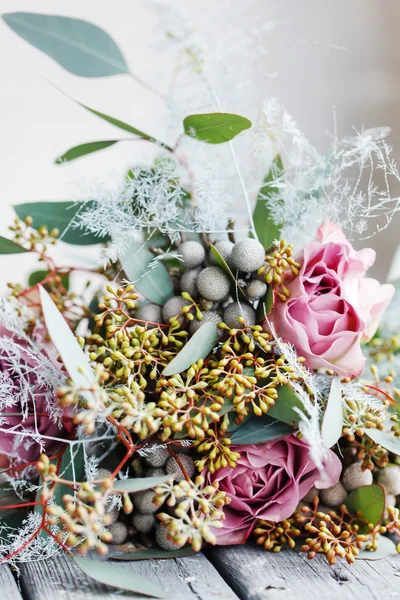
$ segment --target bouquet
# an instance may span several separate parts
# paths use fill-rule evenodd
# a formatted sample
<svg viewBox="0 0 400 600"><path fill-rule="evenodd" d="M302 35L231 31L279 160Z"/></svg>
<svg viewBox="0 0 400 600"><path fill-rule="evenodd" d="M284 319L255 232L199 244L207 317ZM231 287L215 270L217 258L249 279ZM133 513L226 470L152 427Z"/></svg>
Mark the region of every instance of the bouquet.
<svg viewBox="0 0 400 600"><path fill-rule="evenodd" d="M257 125L241 115L220 112L187 114L178 141L170 146L135 128L89 107L84 108L156 147L157 155L151 164L134 164L114 194L99 194L90 201L19 203L9 237L0 238L0 254L32 253L41 264L25 284L11 282L0 312L0 451L2 471L1 538L0 549L3 562L40 559L64 550L85 573L114 586L113 563L86 561L81 557L95 550L103 557L127 559L177 556L199 551L207 545L256 543L269 552L298 546L311 559L322 553L331 565L339 558L351 563L374 552L384 557L400 548L400 516L395 499L400 496L399 390L396 375L399 342L393 319L381 320L396 290L366 275L376 257L372 248L355 249L350 236L370 237L376 222L389 224L399 202L390 195L389 179L400 179L387 142L387 128L368 130L335 142L328 156L319 155L275 100L267 102ZM232 213L219 211L193 174L183 144L197 147L219 143L229 148L248 215L243 227L235 227ZM258 129L272 159L252 211L232 140ZM98 267L57 265L51 249L60 243L93 247ZM15 13L3 17L15 31L39 47L26 23L39 23L44 16ZM105 142L93 142L66 151L59 163L105 148ZM127 588L152 595L160 593L152 584L134 578ZM384 172L385 188L379 189L373 180L373 166ZM45 16L55 29L71 19ZM72 24L80 35L90 24L79 20ZM78 273L89 280L82 290L74 279ZM54 50L51 56L65 65Z"/></svg>

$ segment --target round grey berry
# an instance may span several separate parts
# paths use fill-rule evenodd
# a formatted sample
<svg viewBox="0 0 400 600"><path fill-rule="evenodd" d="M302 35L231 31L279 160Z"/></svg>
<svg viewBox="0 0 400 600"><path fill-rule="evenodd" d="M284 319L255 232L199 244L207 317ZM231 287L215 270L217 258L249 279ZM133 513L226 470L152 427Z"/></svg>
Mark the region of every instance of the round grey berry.
<svg viewBox="0 0 400 600"><path fill-rule="evenodd" d="M161 311L161 307L155 304L151 303L143 306L139 309L135 317L140 320L147 321L153 323L157 323L161 322L162 316Z"/></svg>
<svg viewBox="0 0 400 600"><path fill-rule="evenodd" d="M223 316L223 321L231 328L235 328L239 329L247 326L251 326L255 325L256 321L256 313L254 309L249 305L244 303L232 302L225 308ZM239 323L238 318L243 317L246 324Z"/></svg>
<svg viewBox="0 0 400 600"><path fill-rule="evenodd" d="M190 334L192 335L205 323L213 323L217 326L223 319L214 311L206 311L202 313L204 318L200 321L196 319L190 322L189 329ZM222 330L218 330L222 332Z"/></svg>
<svg viewBox="0 0 400 600"><path fill-rule="evenodd" d="M146 470L145 475L145 477L156 477L163 476L166 474L164 469L160 467L153 467L155 468L150 468Z"/></svg>
<svg viewBox="0 0 400 600"><path fill-rule="evenodd" d="M111 533L112 537L111 543L114 545L118 545L123 544L126 540L128 536L128 531L127 527L124 523L120 522L115 522L108 527L108 531Z"/></svg>
<svg viewBox="0 0 400 600"><path fill-rule="evenodd" d="M162 446L158 443L157 443L147 445L144 450L146 454L144 459L147 465L151 467L161 467L165 465L167 461L170 456L167 448Z"/></svg>
<svg viewBox="0 0 400 600"><path fill-rule="evenodd" d="M203 246L198 241L188 240L181 244L178 249L178 253L182 256L184 263L187 267L192 268L199 266L204 261L205 257L205 250Z"/></svg>
<svg viewBox="0 0 400 600"><path fill-rule="evenodd" d="M152 502L156 495L153 490L142 490L144 491L137 492L132 495L133 499L134 507L142 514L151 514L156 512L159 508Z"/></svg>
<svg viewBox="0 0 400 600"><path fill-rule="evenodd" d="M105 513L111 517L112 519L112 523L114 523L118 521L120 510L117 505L115 505L108 507L107 505L105 508Z"/></svg>
<svg viewBox="0 0 400 600"><path fill-rule="evenodd" d="M231 241L227 240L222 240L215 243L214 245L217 250L224 260L229 264L233 247L235 245ZM209 258L211 264L218 264L216 259L212 251L210 251Z"/></svg>
<svg viewBox="0 0 400 600"><path fill-rule="evenodd" d="M167 527L159 523L156 527L155 539L158 546L165 550L175 550L183 547L186 543L177 544L172 540L168 538L168 531Z"/></svg>
<svg viewBox="0 0 400 600"><path fill-rule="evenodd" d="M142 514L135 512L132 517L132 524L135 528L135 529L141 533L149 533L156 523L156 518L154 514Z"/></svg>
<svg viewBox="0 0 400 600"><path fill-rule="evenodd" d="M247 239L236 242L232 250L231 257L231 261L234 267L240 271L248 273L255 271L264 264L265 256L265 251L261 243L256 240L248 237Z"/></svg>
<svg viewBox="0 0 400 600"><path fill-rule="evenodd" d="M174 457L170 457L166 465L166 470L167 474L175 474L174 481L181 481L185 479L184 474L178 462ZM187 474L190 478L194 475L195 471L195 467L193 459L187 455L181 455L179 458Z"/></svg>
<svg viewBox="0 0 400 600"><path fill-rule="evenodd" d="M257 280L251 280L246 288L246 295L249 299L253 300L261 298L264 296L267 290L267 285L263 281Z"/></svg>
<svg viewBox="0 0 400 600"><path fill-rule="evenodd" d="M195 269L191 269L185 272L182 276L180 282L181 291L189 293L193 298L198 294L197 283L197 277L201 270L199 267Z"/></svg>
<svg viewBox="0 0 400 600"><path fill-rule="evenodd" d="M186 300L180 296L174 296L166 301L166 302L162 309L162 317L164 323L169 323L169 319L176 316L180 314L183 307L190 304L190 301Z"/></svg>
<svg viewBox="0 0 400 600"><path fill-rule="evenodd" d="M200 295L209 300L218 301L223 299L229 293L230 287L230 280L227 274L219 267L207 267L200 272L197 279L197 287Z"/></svg>

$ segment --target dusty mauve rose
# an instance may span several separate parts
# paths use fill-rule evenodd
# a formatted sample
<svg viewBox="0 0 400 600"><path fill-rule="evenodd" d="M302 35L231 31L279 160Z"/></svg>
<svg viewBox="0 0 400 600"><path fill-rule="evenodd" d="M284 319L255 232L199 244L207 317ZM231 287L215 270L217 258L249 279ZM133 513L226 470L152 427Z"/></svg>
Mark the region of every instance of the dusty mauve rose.
<svg viewBox="0 0 400 600"><path fill-rule="evenodd" d="M291 293L287 302L277 302L269 318L279 336L294 345L298 353L306 358L308 366L314 369L321 368L331 369L343 377L355 377L360 375L366 362L359 343L367 341L374 335L382 315L394 295L394 287L390 284L381 285L378 281L365 277L365 272L375 261L375 251L368 248L356 252L338 225L328 223L320 228L316 241L309 244L305 247L300 257L296 257L301 264L300 274L284 283Z"/></svg>
<svg viewBox="0 0 400 600"><path fill-rule="evenodd" d="M60 411L55 393L56 387L62 383L64 377L60 371L60 366L55 359L57 354L53 345L39 341L43 334L37 331L35 344L28 339L24 339L0 325L0 467L7 467L11 462L24 463L36 461L43 450L51 454L61 443L49 438L64 438L68 435L64 427L62 411Z"/></svg>
<svg viewBox="0 0 400 600"><path fill-rule="evenodd" d="M278 521L288 518L294 511L298 503L313 486L321 489L330 487L338 481L341 470L341 463L338 457L330 450L324 463L322 475L309 455L309 446L302 440L297 439L295 433L288 436L262 444L238 446L231 446L231 450L240 452L241 456L235 469L228 467L220 469L214 474L206 473L207 482L219 481L219 489L226 491L232 502L224 508L225 518L222 529L214 529L218 545L241 544L245 542L251 533L258 519Z"/></svg>

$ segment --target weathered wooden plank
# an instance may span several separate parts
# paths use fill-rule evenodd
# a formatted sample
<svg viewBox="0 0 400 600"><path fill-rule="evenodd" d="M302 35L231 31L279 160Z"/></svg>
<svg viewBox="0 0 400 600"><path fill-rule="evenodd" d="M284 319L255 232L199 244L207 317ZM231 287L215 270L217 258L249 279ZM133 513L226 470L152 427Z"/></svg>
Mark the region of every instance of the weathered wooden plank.
<svg viewBox="0 0 400 600"><path fill-rule="evenodd" d="M159 585L165 592L165 598L179 600L237 600L237 596L221 577L213 566L202 553L194 556L165 560L152 560L116 563L119 567L126 568L138 573ZM85 576L68 556L63 555L51 560L25 564L21 564L21 589L26 600L54 600L57 593L62 593L63 600L69 600L92 599L100 597L109 597L115 590L97 583ZM140 600L142 596L126 593L122 596L127 599Z"/></svg>
<svg viewBox="0 0 400 600"><path fill-rule="evenodd" d="M380 600L384 599L400 600L400 557L396 556L378 561L357 561L353 566L341 561L331 568L321 555L310 561L304 554L293 551L284 550L279 553L268 553L257 547L243 546L241 547L222 547L209 550L205 553L222 576L242 600L268 600L293 596L298 600L309 600L311 590L313 597L328 600Z"/></svg>
<svg viewBox="0 0 400 600"><path fill-rule="evenodd" d="M2 600L23 600L17 584L14 578L9 566L5 564L0 565L0 596Z"/></svg>

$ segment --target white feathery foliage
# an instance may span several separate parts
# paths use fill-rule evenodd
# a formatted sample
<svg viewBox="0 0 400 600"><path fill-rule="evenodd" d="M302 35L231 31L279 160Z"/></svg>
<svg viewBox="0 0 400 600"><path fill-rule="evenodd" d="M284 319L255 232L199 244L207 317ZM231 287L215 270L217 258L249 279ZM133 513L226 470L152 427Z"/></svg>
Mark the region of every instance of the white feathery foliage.
<svg viewBox="0 0 400 600"><path fill-rule="evenodd" d="M326 455L327 451L322 442L320 426L321 406L323 399L320 389L318 378L314 375L302 364L297 361L297 354L294 346L284 341L278 337L272 323L268 322L268 326L274 339L274 346L278 353L284 355L285 361L293 370L293 372L296 376L296 380L290 379L289 384L293 389L304 407L303 411L295 407L295 411L301 416L299 428L310 447L310 455L318 468L323 468L323 460Z"/></svg>
<svg viewBox="0 0 400 600"><path fill-rule="evenodd" d="M19 528L13 528L8 526L4 523L0 524L0 557L5 557L16 551L16 555L7 562L11 563L19 563L43 560L46 560L62 552L61 547L49 536L35 536L26 547L20 550L24 545L40 527L42 518L41 514L34 512L30 512ZM57 528L51 526L52 533L57 533Z"/></svg>
<svg viewBox="0 0 400 600"><path fill-rule="evenodd" d="M272 185L278 190L265 200L276 225L284 223L283 235L292 240L297 239L302 235L310 240L310 233L326 220L330 220L341 225L351 239L355 237L366 239L387 227L400 206L400 198L391 194L391 186L400 181L400 175L391 154L392 150L385 140L390 132L390 128L384 127L355 131L354 135L338 139L335 133L331 150L325 155L321 155L309 142L290 115L286 112L277 99L271 98L265 102L262 116L256 128L256 151L267 155L269 159L279 153L283 157L284 175L275 179Z"/></svg>

